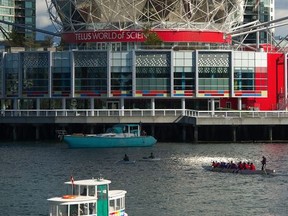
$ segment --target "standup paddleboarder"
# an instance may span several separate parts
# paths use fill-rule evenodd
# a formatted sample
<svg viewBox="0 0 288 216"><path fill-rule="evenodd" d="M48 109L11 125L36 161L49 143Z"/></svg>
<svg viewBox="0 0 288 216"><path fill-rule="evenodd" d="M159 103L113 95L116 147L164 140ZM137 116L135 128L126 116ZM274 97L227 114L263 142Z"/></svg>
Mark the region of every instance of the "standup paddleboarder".
<svg viewBox="0 0 288 216"><path fill-rule="evenodd" d="M265 170L266 168L266 161L267 163L266 157L263 156L262 159L261 164L262 162L262 170Z"/></svg>

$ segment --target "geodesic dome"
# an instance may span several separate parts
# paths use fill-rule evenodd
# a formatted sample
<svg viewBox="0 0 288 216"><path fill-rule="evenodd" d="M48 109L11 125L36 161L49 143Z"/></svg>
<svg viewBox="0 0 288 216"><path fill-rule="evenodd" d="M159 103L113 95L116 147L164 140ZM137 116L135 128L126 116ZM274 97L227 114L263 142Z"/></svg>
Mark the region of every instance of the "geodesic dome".
<svg viewBox="0 0 288 216"><path fill-rule="evenodd" d="M61 27L61 30L65 32L74 32L92 30L134 30L146 28L152 29L203 30L207 30L220 31L224 32L228 31L234 26L242 22L243 18L243 7L245 0L46 0L47 5L51 19L56 24Z"/></svg>

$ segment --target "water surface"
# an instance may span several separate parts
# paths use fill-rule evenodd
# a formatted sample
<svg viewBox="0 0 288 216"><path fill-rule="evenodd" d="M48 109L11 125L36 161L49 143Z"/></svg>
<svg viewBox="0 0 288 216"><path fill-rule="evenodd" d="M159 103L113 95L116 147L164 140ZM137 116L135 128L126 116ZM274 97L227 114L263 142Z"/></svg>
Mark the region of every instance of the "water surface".
<svg viewBox="0 0 288 216"><path fill-rule="evenodd" d="M48 215L47 198L65 194L64 181L69 181L71 174L75 180L102 176L113 181L109 188L127 190L126 203L127 213L131 216L142 216L147 215L152 216L163 215L167 216L198 215L212 216L219 215L259 215L276 216L287 215L288 209L287 201L288 193L287 189L288 183L288 144L205 144L157 143L154 147L144 148L85 149L68 149L64 143L16 143L0 143L0 173L1 177L0 202L1 215L17 216L22 215ZM268 176L215 173L204 170L202 166L209 165L213 160L222 161L250 161L255 163L256 167L260 168L260 160L264 154L267 158L267 168L276 169L277 175L272 177ZM127 153L131 160L136 160L136 164L126 164L116 163ZM145 156L149 156L151 152L162 160L151 162L138 160Z"/></svg>

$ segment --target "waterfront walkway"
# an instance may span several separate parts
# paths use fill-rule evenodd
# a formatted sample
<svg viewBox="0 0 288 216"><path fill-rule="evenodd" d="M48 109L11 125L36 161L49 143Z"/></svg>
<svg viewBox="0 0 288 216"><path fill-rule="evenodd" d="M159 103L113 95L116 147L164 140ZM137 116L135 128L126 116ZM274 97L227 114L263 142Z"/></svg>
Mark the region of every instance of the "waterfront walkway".
<svg viewBox="0 0 288 216"><path fill-rule="evenodd" d="M38 140L45 137L53 137L53 132L61 130L65 131L67 130L71 133L82 131L85 133L94 133L99 128L110 124L125 123L141 123L159 140L172 140L181 141L191 140L195 143L202 141L228 141L235 142L245 140L262 140L268 141L277 140L288 140L287 130L288 126L288 111L239 111L225 110L209 111L174 109L97 109L73 110L55 109L53 110L2 110L0 120L2 131L0 134L5 137L12 137L13 141L26 136L30 133ZM49 133L45 135L42 134Z"/></svg>
<svg viewBox="0 0 288 216"><path fill-rule="evenodd" d="M36 123L40 124L51 123L65 124L70 123L140 123L138 122L147 123L176 123L187 124L195 126L206 125L288 125L288 111L233 111L229 110L223 111L207 111L175 109L127 109L123 110L119 109L84 109L75 110L67 109L66 110L60 109L55 110L2 110L1 113L0 123L22 124L23 123Z"/></svg>

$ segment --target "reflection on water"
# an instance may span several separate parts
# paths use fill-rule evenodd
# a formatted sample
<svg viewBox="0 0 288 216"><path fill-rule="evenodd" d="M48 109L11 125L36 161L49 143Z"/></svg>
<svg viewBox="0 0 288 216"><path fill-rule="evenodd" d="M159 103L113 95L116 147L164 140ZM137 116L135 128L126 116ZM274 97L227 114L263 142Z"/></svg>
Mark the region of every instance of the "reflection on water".
<svg viewBox="0 0 288 216"><path fill-rule="evenodd" d="M1 215L48 215L47 198L65 193L63 185L63 181L69 181L71 174L76 179L98 177L101 173L104 177L112 180L111 189L127 189L127 211L130 216L155 215L175 216L184 215L287 215L288 208L286 203L287 199L288 167L287 144L204 144L160 143L150 148L83 149L67 149L66 145L61 143L1 143L0 148L0 157L1 167L0 172L1 194L0 203ZM274 168L279 174L274 177L266 176L252 176L209 172L203 169L203 165L210 165L212 161L251 161L259 168L262 155L266 156L268 160L267 168ZM123 157L126 152L131 160L136 160L136 164L126 164L116 163ZM144 156L149 156L151 152L162 160L151 162L139 160Z"/></svg>

